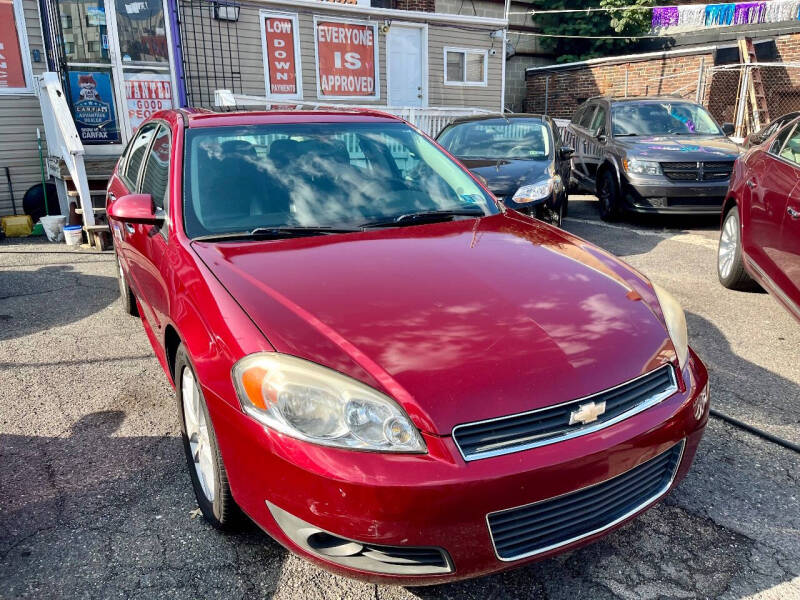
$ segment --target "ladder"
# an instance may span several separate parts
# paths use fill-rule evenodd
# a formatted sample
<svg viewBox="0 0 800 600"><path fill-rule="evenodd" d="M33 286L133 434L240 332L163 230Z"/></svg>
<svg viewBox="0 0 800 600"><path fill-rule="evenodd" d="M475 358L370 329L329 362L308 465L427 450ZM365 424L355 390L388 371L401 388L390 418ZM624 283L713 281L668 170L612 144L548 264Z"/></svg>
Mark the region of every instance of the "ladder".
<svg viewBox="0 0 800 600"><path fill-rule="evenodd" d="M769 123L770 119L766 96L760 69L756 66L744 67L749 70L748 94L753 113L752 114L753 131L761 130L762 125ZM758 63L753 43L751 38L739 38L738 43L741 58L744 65L753 65Z"/></svg>

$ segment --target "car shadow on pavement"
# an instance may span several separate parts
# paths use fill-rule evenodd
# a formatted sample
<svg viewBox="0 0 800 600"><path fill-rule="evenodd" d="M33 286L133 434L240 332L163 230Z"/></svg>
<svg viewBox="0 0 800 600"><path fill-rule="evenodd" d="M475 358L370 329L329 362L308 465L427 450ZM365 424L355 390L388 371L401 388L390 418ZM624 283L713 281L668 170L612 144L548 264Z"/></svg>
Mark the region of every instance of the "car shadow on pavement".
<svg viewBox="0 0 800 600"><path fill-rule="evenodd" d="M765 368L743 358L733 349L725 335L714 323L696 313L686 312L691 346L702 359L708 370L713 408L749 424L800 445L800 385ZM774 341L776 354L788 360L800 359L797 346L792 343L799 337L795 331L788 331L779 339ZM778 311L783 309L776 304L773 310Z"/></svg>
<svg viewBox="0 0 800 600"><path fill-rule="evenodd" d="M7 268L0 270L0 340L13 339L48 329L79 321L105 308L117 299L119 295L117 280L113 277L86 274L74 269L72 265L50 265L33 269L27 268L14 270Z"/></svg>

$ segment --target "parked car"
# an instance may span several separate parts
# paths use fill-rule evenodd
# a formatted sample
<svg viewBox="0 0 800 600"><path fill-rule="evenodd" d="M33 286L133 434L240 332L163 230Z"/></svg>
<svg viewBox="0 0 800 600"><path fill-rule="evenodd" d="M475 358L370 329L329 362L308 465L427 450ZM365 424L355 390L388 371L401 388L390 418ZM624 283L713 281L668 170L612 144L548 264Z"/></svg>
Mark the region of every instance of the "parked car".
<svg viewBox="0 0 800 600"><path fill-rule="evenodd" d="M563 231L506 208L444 150L398 118L378 112L314 112L214 113L172 110L145 121L119 161L109 184L107 207L116 248L124 308L138 311L153 348L175 391L187 463L199 508L213 526L227 527L239 509L287 548L335 572L376 581L415 585L483 575L575 548L616 528L658 501L687 474L708 417L707 370L688 346L684 312L670 295L609 253Z"/></svg>
<svg viewBox="0 0 800 600"><path fill-rule="evenodd" d="M446 127L437 137L438 142L473 172L483 178L491 191L509 207L560 227L567 210L567 186L573 149L562 144L558 128L550 117L530 114L510 114L506 115L483 115L458 119Z"/></svg>
<svg viewBox="0 0 800 600"><path fill-rule="evenodd" d="M800 321L800 119L796 119L764 143L751 149L736 162L730 187L723 210L722 226L718 249L718 275L722 284L730 289L745 290L753 288L755 282L768 291Z"/></svg>
<svg viewBox="0 0 800 600"><path fill-rule="evenodd" d="M565 132L565 141L576 149L572 162L572 175L575 186L598 196L601 217L605 220L615 220L624 212L671 214L719 214L726 193L733 164L740 151L738 146L726 137L734 131L731 123L720 127L711 115L700 105L673 96L623 99L604 97L592 98L578 108Z"/></svg>
<svg viewBox="0 0 800 600"><path fill-rule="evenodd" d="M781 128L798 117L800 117L800 112L791 112L775 119L770 122L758 131L750 134L745 139L743 143L743 148L749 148L760 144L766 141L774 135Z"/></svg>

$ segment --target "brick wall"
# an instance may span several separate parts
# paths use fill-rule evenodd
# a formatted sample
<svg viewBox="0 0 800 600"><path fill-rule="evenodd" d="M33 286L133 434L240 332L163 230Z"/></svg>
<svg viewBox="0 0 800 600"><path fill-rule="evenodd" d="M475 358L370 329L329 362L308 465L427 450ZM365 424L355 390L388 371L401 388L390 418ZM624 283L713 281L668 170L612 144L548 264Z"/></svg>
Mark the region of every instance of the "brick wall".
<svg viewBox="0 0 800 600"><path fill-rule="evenodd" d="M627 96L637 96L676 93L691 100L695 99L699 68L703 58L706 69L714 66L714 55L711 51L690 55L668 55L620 63L596 63L576 68L566 68L536 71L526 74L525 111L542 113L545 109L545 89L547 89L547 112L555 117L569 118L577 106L587 98L598 95L611 95L621 97L626 94L626 76L627 75ZM800 67L761 68L771 118L800 108ZM720 122L733 122L739 77L739 69L719 70L706 78L703 102ZM800 33L778 36L775 41L779 62L800 62Z"/></svg>
<svg viewBox="0 0 800 600"><path fill-rule="evenodd" d="M429 12L435 12L435 0L396 0L396 8L400 10L420 11Z"/></svg>
<svg viewBox="0 0 800 600"><path fill-rule="evenodd" d="M545 92L547 88L547 113L556 117L569 118L577 106L589 97L601 95L625 96L627 87L627 96L636 96L672 93L690 83L692 75L697 80L701 57L705 57L705 65L713 65L713 54L697 54L662 58L617 64L599 64L573 69L563 69L533 72L527 75L527 91L525 107L528 112L545 112Z"/></svg>

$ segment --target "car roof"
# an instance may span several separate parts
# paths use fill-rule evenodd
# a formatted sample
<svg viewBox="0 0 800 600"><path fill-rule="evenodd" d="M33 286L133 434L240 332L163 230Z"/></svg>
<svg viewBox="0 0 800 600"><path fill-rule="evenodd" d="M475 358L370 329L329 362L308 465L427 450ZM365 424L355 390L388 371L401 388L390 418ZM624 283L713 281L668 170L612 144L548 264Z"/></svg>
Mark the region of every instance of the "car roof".
<svg viewBox="0 0 800 600"><path fill-rule="evenodd" d="M179 112L184 118L185 125L190 128L233 126L268 124L339 122L395 122L402 120L397 116L376 110L359 108L332 110L283 110L216 112L204 109L190 108L170 112Z"/></svg>
<svg viewBox="0 0 800 600"><path fill-rule="evenodd" d="M486 114L474 115L456 118L448 124L448 126L457 125L465 123L488 120L501 119L513 120L511 119L537 119L543 121L551 117L546 115L529 113L493 113L491 114Z"/></svg>

